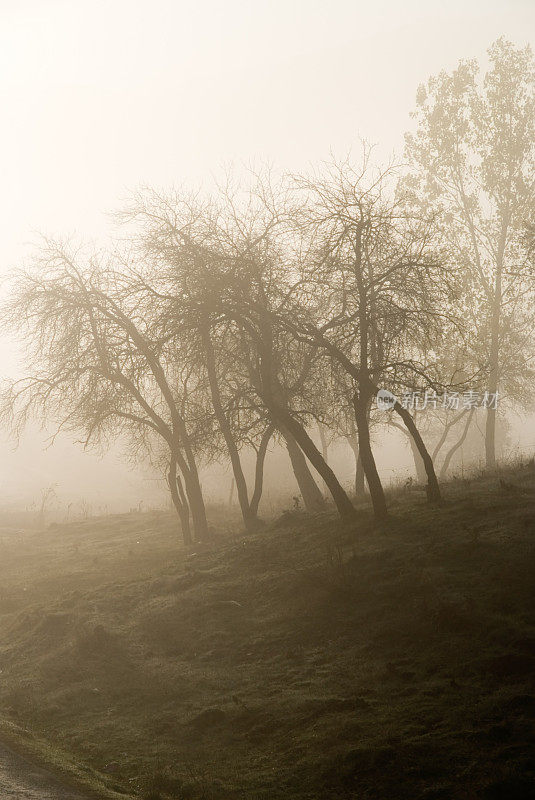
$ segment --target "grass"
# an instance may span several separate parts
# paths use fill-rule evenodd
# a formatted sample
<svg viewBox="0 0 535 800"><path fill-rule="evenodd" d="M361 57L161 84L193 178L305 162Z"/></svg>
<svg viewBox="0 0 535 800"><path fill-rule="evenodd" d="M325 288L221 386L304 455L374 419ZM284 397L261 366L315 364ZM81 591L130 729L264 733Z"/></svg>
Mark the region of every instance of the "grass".
<svg viewBox="0 0 535 800"><path fill-rule="evenodd" d="M535 471L524 465L501 475L449 483L443 507L430 508L419 493L400 493L391 498L391 520L377 528L364 507L354 530L343 526L329 513L311 517L291 511L256 535L224 534L194 554L180 549L172 516L160 513L115 516L56 526L44 532L0 532L0 700L6 733L66 773L77 763L77 780L93 786L101 797L119 793L155 800L170 798L198 800L256 799L345 800L443 799L524 800L535 795L533 745L535 634L533 613L535 506Z"/></svg>

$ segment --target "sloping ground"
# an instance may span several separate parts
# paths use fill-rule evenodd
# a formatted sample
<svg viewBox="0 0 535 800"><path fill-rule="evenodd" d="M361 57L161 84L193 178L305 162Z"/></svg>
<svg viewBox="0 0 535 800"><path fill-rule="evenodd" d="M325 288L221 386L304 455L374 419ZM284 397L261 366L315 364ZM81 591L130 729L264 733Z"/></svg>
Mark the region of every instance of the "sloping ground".
<svg viewBox="0 0 535 800"><path fill-rule="evenodd" d="M450 484L444 508L431 509L420 496L395 498L390 522L376 530L364 510L357 530L343 529L330 514L311 518L289 515L257 535L217 539L212 548L189 555L177 549L173 521L164 515L112 517L25 536L1 535L0 702L3 714L78 759L81 765L106 775L109 787L152 798L270 798L392 800L399 798L513 800L535 797L533 743L535 642L534 599L535 472L526 467L504 476Z"/></svg>
<svg viewBox="0 0 535 800"><path fill-rule="evenodd" d="M84 800L83 796L75 790L70 790L60 783L48 772L26 760L17 754L4 747L0 747L0 797L4 800Z"/></svg>

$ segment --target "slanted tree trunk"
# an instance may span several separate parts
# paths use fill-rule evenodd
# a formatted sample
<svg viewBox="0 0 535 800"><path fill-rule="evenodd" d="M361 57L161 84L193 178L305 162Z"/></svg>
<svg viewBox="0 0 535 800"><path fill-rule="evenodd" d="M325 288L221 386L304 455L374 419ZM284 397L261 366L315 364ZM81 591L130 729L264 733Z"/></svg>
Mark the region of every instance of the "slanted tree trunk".
<svg viewBox="0 0 535 800"><path fill-rule="evenodd" d="M408 441L410 446L415 468L416 477L418 482L422 484L425 484L427 480L427 474L425 470L425 466L419 450L413 437L405 426L391 419L388 424L399 430ZM436 456L447 435L447 432L443 432L441 440L435 449L432 456L434 464Z"/></svg>
<svg viewBox="0 0 535 800"><path fill-rule="evenodd" d="M365 480L365 476L359 449L358 444L358 438L355 431L353 434L346 435L346 438L352 450L355 461L355 493L358 500L363 499L366 493Z"/></svg>
<svg viewBox="0 0 535 800"><path fill-rule="evenodd" d="M235 487L235 479L233 474L231 481L231 484L229 494L228 501L228 505L230 508L233 504L233 500Z"/></svg>
<svg viewBox="0 0 535 800"><path fill-rule="evenodd" d="M217 372L215 355L209 329L205 324L201 330L207 371L213 408L220 429L226 444L230 459L235 480L238 499L245 527L249 531L256 529L258 525L258 519L249 502L247 485L241 463L239 451L234 438L232 428L223 407Z"/></svg>
<svg viewBox="0 0 535 800"><path fill-rule="evenodd" d="M268 401L271 413L282 429L288 430L312 465L324 480L332 496L340 516L345 519L352 520L356 518L356 511L347 494L339 482L331 468L325 462L316 446L300 422L293 417L289 411L269 399Z"/></svg>
<svg viewBox="0 0 535 800"><path fill-rule="evenodd" d="M307 511L314 512L319 510L324 507L324 498L308 466L306 459L296 441L287 430L283 434L295 477L297 481L304 505Z"/></svg>
<svg viewBox="0 0 535 800"><path fill-rule="evenodd" d="M176 441L169 440L177 466L183 477L184 485L183 489L191 515L193 523L193 532L197 541L205 541L208 537L208 525L203 495L195 460L188 438L184 435ZM187 456L187 461L181 449L180 443L184 443L184 449Z"/></svg>
<svg viewBox="0 0 535 800"><path fill-rule="evenodd" d="M324 425L319 424L318 427L321 445L321 454L324 459L328 464L328 450L327 437L325 431Z"/></svg>
<svg viewBox="0 0 535 800"><path fill-rule="evenodd" d="M447 439L448 435L450 431L462 417L466 415L468 409L463 409L459 414L454 416L451 420L445 423L442 433L432 453L433 463L436 463L440 452Z"/></svg>
<svg viewBox="0 0 535 800"><path fill-rule="evenodd" d="M135 345L143 354L168 407L171 419L171 433L164 436L170 445L184 479L185 488L192 517L195 535L198 540L208 539L208 526L203 495L194 453L189 438L186 424L179 410L164 370L158 358L132 320L124 314L114 302L113 311L110 316L114 321L118 321L130 337ZM121 374L120 379L121 385L126 386L152 420L157 430L162 431L167 429L161 418L147 402L132 381Z"/></svg>
<svg viewBox="0 0 535 800"><path fill-rule="evenodd" d="M440 472L441 479L445 478L449 469L450 464L453 457L457 451L463 444L467 436L468 432L475 410L472 408L469 413L461 436L457 442L450 448L445 457Z"/></svg>
<svg viewBox="0 0 535 800"><path fill-rule="evenodd" d="M269 313L265 313L262 318L261 335L257 341L260 357L258 380L252 382L269 412L273 422L279 429L284 436L286 430L294 439L303 453L325 482L341 517L347 520L354 520L356 516L356 511L350 499L332 470L322 457L320 452L301 423L292 415L287 406L287 400L284 390L279 381L273 359L273 340Z"/></svg>
<svg viewBox="0 0 535 800"><path fill-rule="evenodd" d="M423 459L416 445L414 438L410 434L408 437L411 450L413 458L416 476L418 483L425 484L427 480L427 476Z"/></svg>
<svg viewBox="0 0 535 800"><path fill-rule="evenodd" d="M177 463L176 458L171 457L167 478L172 501L180 520L183 539L186 547L192 544L189 508L185 494L177 470Z"/></svg>
<svg viewBox="0 0 535 800"><path fill-rule="evenodd" d="M373 454L370 437L369 426L369 410L372 396L370 387L365 385L365 381L361 379L359 392L353 395L353 402L359 445L359 454L370 494L375 517L383 520L388 514L386 499Z"/></svg>
<svg viewBox="0 0 535 800"><path fill-rule="evenodd" d="M255 483L252 497L250 503L252 513L257 517L259 504L262 496L263 487L264 469L265 459L269 443L274 431L274 425L269 425L262 435L256 455L255 472Z"/></svg>
<svg viewBox="0 0 535 800"><path fill-rule="evenodd" d="M408 409L404 408L399 402L395 402L394 408L405 424L414 442L418 452L422 459L426 474L427 480L427 496L429 501L434 502L440 502L442 498L438 481L435 471L433 461L427 449L412 417Z"/></svg>
<svg viewBox="0 0 535 800"><path fill-rule="evenodd" d="M322 424L318 424L319 436L320 436L321 452L322 456L326 463L328 463L328 446L327 437L324 426ZM325 486L325 488L328 492L328 487Z"/></svg>
<svg viewBox="0 0 535 800"><path fill-rule="evenodd" d="M370 477L375 487L376 501L379 514L384 516L383 504L381 498L383 491L375 465L371 448L365 403L371 401L372 395L378 393L378 387L374 385L366 371L360 369L337 347L322 334L315 332L316 338L337 360L356 381L359 388L359 393L354 395L354 407L359 439L359 447L368 485L373 503L373 492ZM415 424L409 411L396 401L393 409L399 414L413 438L418 451L422 458L427 478L427 494L430 501L437 502L441 500L441 494L432 459ZM361 363L366 363L362 329L361 331Z"/></svg>
<svg viewBox="0 0 535 800"><path fill-rule="evenodd" d="M384 517L386 513L386 502L383 503L384 494L377 471L370 444L369 427L367 419L367 403L371 401L372 395L378 393L378 388L370 379L367 370L359 369L337 346L332 343L322 334L315 332L316 339L327 349L356 381L360 390L353 400L359 438L359 448L372 501L375 493L374 513L377 505L377 514ZM419 453L422 458L427 478L427 496L430 501L437 502L441 500L441 494L432 459L415 424L409 411L396 401L394 409L401 417L414 440ZM361 364L366 364L366 355L362 324L366 322L365 318L361 323Z"/></svg>

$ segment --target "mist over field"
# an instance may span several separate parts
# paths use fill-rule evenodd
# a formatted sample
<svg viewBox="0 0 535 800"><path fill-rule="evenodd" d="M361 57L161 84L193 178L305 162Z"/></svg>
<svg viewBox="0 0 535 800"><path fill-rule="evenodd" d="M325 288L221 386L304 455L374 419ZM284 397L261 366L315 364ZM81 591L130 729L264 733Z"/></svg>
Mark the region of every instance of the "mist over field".
<svg viewBox="0 0 535 800"><path fill-rule="evenodd" d="M0 3L0 173L2 178L0 270L0 796L28 800L283 800L528 800L535 797L535 403L535 7L530 0L241 2L6 0Z"/></svg>
<svg viewBox="0 0 535 800"><path fill-rule="evenodd" d="M486 47L501 34L522 45L534 23L531 3L380 3L366 9L359 3L339 3L334 13L320 4L203 4L184 13L181 4L158 3L152 12L139 3L110 3L4 3L2 7L2 100L6 125L2 127L0 155L4 190L1 272L5 275L28 260L41 234L64 236L75 234L104 243L114 226L110 216L138 186L199 188L220 179L230 163L242 175L248 165L272 163L280 170L303 170L334 153L341 157L358 151L360 136L377 145L377 162L402 154L404 133L415 127L410 118L418 85L443 69L452 69L460 58L486 59ZM115 469L123 451L118 444L101 463L71 444L73 436L63 438L60 445L44 451L47 437L35 427L22 440L18 453L13 453L10 437L2 436L0 484L3 504L30 506L52 481L65 504L89 499L92 505L127 511L141 495L146 503L162 504L164 491L147 482L147 472ZM535 444L535 427L530 413L527 419L512 417L506 453ZM18 342L5 333L1 345L3 377L25 373ZM395 446L395 464L407 477L412 465L407 446L401 442ZM384 478L389 480L392 446L376 442ZM351 453L339 458L343 480L349 480ZM219 480L209 490L220 497Z"/></svg>

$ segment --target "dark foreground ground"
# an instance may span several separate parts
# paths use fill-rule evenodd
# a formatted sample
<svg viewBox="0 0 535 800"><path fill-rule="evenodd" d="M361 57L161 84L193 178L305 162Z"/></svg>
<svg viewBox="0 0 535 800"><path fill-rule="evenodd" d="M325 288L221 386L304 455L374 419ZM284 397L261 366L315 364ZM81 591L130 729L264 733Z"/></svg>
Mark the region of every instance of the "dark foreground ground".
<svg viewBox="0 0 535 800"><path fill-rule="evenodd" d="M534 613L535 471L527 466L500 475L449 484L443 508L429 508L419 493L394 497L390 522L376 529L364 508L356 530L342 528L331 514L313 517L289 514L255 536L219 536L210 548L188 555L179 549L172 518L164 513L116 516L29 533L0 531L0 711L9 736L61 769L76 761L79 779L114 791L155 800L311 799L406 800L523 800L534 797L535 636Z"/></svg>
<svg viewBox="0 0 535 800"><path fill-rule="evenodd" d="M4 800L85 800L84 796L77 791L68 789L57 781L55 777L45 770L10 750L0 746L0 797Z"/></svg>

